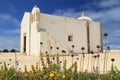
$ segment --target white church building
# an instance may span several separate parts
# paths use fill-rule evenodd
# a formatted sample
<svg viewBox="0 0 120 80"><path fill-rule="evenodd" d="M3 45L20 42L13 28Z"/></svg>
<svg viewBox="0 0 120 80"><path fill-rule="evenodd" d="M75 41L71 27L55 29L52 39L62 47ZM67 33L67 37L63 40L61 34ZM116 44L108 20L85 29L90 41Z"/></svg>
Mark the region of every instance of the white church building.
<svg viewBox="0 0 120 80"><path fill-rule="evenodd" d="M25 12L21 23L20 41L20 52L29 55L39 55L40 52L45 53L46 51L49 53L55 54L57 53L62 54L62 50L66 51L66 53L70 53L72 51L77 54L83 52L83 50L81 50L81 46L85 48L84 53L87 53L91 51L96 52L103 51L102 46L102 27L100 22L97 22L90 18L84 15L84 13L82 13L82 16L78 18L71 18L58 16L41 13L39 8L36 6L34 6L32 10L32 12ZM99 50L95 47L98 45L100 46ZM59 51L58 49L59 47Z"/></svg>

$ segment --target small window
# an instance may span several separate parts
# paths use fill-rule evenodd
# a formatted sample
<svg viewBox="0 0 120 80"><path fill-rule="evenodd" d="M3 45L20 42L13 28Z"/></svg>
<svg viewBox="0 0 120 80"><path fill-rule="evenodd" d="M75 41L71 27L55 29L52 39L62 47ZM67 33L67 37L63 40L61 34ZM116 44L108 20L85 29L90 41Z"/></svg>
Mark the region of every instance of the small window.
<svg viewBox="0 0 120 80"><path fill-rule="evenodd" d="M73 36L71 35L68 36L68 41L73 41Z"/></svg>

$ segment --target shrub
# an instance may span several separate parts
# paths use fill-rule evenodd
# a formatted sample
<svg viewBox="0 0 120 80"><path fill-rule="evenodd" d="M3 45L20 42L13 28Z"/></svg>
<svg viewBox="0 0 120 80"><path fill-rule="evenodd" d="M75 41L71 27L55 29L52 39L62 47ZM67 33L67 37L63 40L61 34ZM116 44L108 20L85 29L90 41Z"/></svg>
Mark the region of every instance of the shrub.
<svg viewBox="0 0 120 80"><path fill-rule="evenodd" d="M3 52L9 52L9 50L7 49L3 49Z"/></svg>
<svg viewBox="0 0 120 80"><path fill-rule="evenodd" d="M0 50L1 53L3 51L1 50Z"/></svg>
<svg viewBox="0 0 120 80"><path fill-rule="evenodd" d="M15 49L11 49L10 52L16 52L16 50Z"/></svg>

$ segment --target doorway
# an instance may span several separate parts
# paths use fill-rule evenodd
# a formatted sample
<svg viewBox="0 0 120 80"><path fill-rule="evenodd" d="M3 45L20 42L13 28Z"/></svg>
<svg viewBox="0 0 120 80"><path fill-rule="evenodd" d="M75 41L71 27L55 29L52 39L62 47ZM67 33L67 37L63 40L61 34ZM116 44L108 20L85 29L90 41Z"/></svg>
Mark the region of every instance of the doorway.
<svg viewBox="0 0 120 80"><path fill-rule="evenodd" d="M26 36L24 36L23 39L23 52L26 53Z"/></svg>

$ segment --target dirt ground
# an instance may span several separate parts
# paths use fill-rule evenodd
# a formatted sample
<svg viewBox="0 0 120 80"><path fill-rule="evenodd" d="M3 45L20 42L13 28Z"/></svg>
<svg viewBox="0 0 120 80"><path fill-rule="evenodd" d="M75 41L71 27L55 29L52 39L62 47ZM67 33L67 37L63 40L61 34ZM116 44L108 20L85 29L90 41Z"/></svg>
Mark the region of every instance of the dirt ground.
<svg viewBox="0 0 120 80"><path fill-rule="evenodd" d="M81 70L85 71L87 69L90 73L93 69L93 65L95 69L96 66L100 66L99 70L100 70L101 73L103 73L104 61L105 52L103 53L99 53L100 54L99 60L98 58L93 58L92 55L93 54L85 54L84 58L84 62L83 59L82 54L78 54L77 56L71 57L71 55L70 54L66 56L60 56L60 61L62 61L61 66L62 69L63 62L66 58L67 62L67 68L71 66L73 64L71 63L77 62L77 66L78 70L77 68L78 71ZM25 55L18 53L16 53L16 58L17 56L16 61L17 59L18 63L17 69L23 71L24 71L24 66L26 65L28 70L32 69L31 68L31 65L37 65L35 64L39 62L39 56L31 56ZM113 58L116 60L113 63L116 67L117 65L117 67L120 71L120 52L108 52L106 53L107 55L107 70L108 72L111 68L112 62L111 59ZM5 63L9 66L7 67L15 66L15 53L0 53L0 65L3 65L3 62L7 62ZM54 62L57 61L52 59L54 57L51 57L51 58L52 62L56 63ZM44 62L46 62L46 58L44 56ZM94 53L93 55L97 55L98 53Z"/></svg>

